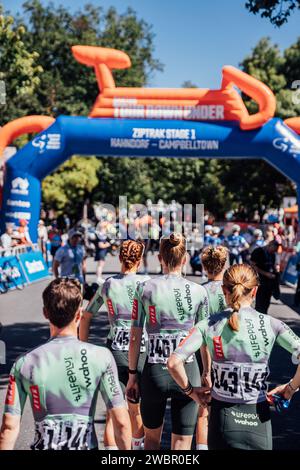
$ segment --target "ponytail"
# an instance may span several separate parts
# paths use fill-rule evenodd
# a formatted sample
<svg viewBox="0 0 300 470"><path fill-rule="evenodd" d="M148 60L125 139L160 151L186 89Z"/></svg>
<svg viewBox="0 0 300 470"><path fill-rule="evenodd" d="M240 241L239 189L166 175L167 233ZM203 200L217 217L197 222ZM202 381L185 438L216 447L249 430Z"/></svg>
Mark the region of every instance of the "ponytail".
<svg viewBox="0 0 300 470"><path fill-rule="evenodd" d="M232 309L233 311L228 321L228 326L234 331L239 331L239 320L238 313L241 307L242 300L247 297L248 297L252 289L259 284L258 277L256 271L249 265L240 265L236 264L227 269L224 275L223 283L225 288L230 292L230 298L228 304Z"/></svg>

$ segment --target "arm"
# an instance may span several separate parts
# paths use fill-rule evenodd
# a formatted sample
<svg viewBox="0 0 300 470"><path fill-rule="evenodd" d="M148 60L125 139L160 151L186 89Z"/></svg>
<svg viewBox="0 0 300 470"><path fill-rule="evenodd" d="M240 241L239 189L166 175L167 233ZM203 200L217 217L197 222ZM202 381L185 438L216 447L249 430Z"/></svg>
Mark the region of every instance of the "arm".
<svg viewBox="0 0 300 470"><path fill-rule="evenodd" d="M131 370L136 370L139 358L140 352L141 342L146 315L144 307L142 301L141 297L141 293L142 285L139 285L137 288L134 299L132 309L132 324L131 328L129 350L128 354L129 368ZM137 378L137 374L129 374L129 379L126 388L126 395L128 399L134 403L137 403L139 398L139 388Z"/></svg>
<svg viewBox="0 0 300 470"><path fill-rule="evenodd" d="M259 268L254 261L250 260L250 264L255 268L258 273L270 279L275 279L275 274L265 271Z"/></svg>
<svg viewBox="0 0 300 470"><path fill-rule="evenodd" d="M120 408L114 408L110 410L110 414L112 418L115 437L116 443L119 450L131 450L131 425L129 415L127 409L124 407Z"/></svg>
<svg viewBox="0 0 300 470"><path fill-rule="evenodd" d="M205 385L211 387L211 363L212 363L210 354L207 345L203 344L200 348L201 357L203 366L202 380Z"/></svg>
<svg viewBox="0 0 300 470"><path fill-rule="evenodd" d="M110 247L110 243L108 242L98 242L98 246L100 249L104 249Z"/></svg>
<svg viewBox="0 0 300 470"><path fill-rule="evenodd" d="M79 339L82 341L87 342L88 340L89 335L90 323L92 318L92 314L87 311L83 311L83 313L80 321L79 330Z"/></svg>
<svg viewBox="0 0 300 470"><path fill-rule="evenodd" d="M117 445L120 450L131 450L131 423L121 387L118 377L117 367L112 353L108 349L104 352L107 354L107 366L100 380L100 391L107 408L111 415L113 420L115 437Z"/></svg>
<svg viewBox="0 0 300 470"><path fill-rule="evenodd" d="M141 342L143 331L143 327L137 327L131 326L130 341L128 356L129 368L131 370L136 370L139 358L140 352ZM133 374L130 372L128 382L126 388L126 395L127 399L133 403L138 403L139 399L139 388L137 379L138 379L137 373Z"/></svg>
<svg viewBox="0 0 300 470"><path fill-rule="evenodd" d="M59 277L59 273L58 269L60 264L57 260L54 259L53 264L53 273L55 278Z"/></svg>
<svg viewBox="0 0 300 470"><path fill-rule="evenodd" d="M89 331L92 316L98 313L100 309L104 302L102 292L103 284L97 290L95 294L84 311L80 322L79 329L79 339L82 341L88 341Z"/></svg>
<svg viewBox="0 0 300 470"><path fill-rule="evenodd" d="M27 394L22 383L22 377L20 373L20 369L23 363L23 358L20 358L13 366L10 374L6 397L0 437L0 450L11 450L14 448L20 429L20 423L27 396Z"/></svg>
<svg viewBox="0 0 300 470"><path fill-rule="evenodd" d="M20 424L21 418L19 415L15 416L8 413L4 413L3 418L0 435L0 450L13 450L20 430Z"/></svg>
<svg viewBox="0 0 300 470"><path fill-rule="evenodd" d="M276 343L278 344L292 354L292 360L294 364L298 364L298 367L296 373L289 383L281 385L272 390L268 392L268 396L277 393L282 394L286 399L290 399L300 386L300 338L290 329L288 325L278 319L272 318L272 327L276 335Z"/></svg>
<svg viewBox="0 0 300 470"><path fill-rule="evenodd" d="M179 386L180 388L185 389L189 386L189 381L184 366L184 362L203 345L203 336L202 327L204 326L204 322L200 322L193 328L188 336L180 343L178 347L170 357L168 360L167 365L170 374ZM209 398L208 391L209 393L209 387L193 387L192 392L188 395L199 404L205 406Z"/></svg>

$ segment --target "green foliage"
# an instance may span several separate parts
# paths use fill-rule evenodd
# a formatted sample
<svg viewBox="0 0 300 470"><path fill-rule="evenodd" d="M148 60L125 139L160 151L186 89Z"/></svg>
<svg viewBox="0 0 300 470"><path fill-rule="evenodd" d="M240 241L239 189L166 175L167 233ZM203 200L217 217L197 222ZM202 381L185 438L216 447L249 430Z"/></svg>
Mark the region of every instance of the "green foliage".
<svg viewBox="0 0 300 470"><path fill-rule="evenodd" d="M25 1L22 14L14 20L8 15L0 16L0 50L2 79L6 80L8 99L2 114L3 123L20 116L31 114L44 114L51 115L66 114L87 115L98 93L97 85L93 70L77 63L71 54L70 47L75 44L90 44L117 48L126 51L132 60L132 68L113 72L118 86L143 86L148 83L152 73L162 68L160 62L154 57L153 34L152 28L145 21L138 18L133 10L129 9L121 16L113 7L106 11L92 5L86 5L73 14L63 6L45 5L38 0ZM45 207L68 212L71 216L80 217L82 205L87 196L91 201L102 201L118 204L118 195L127 195L129 202L143 202L150 197L154 202L161 198L167 201L175 199L182 203L204 203L207 208L221 218L228 209L245 206L250 214L253 210L279 205L282 196L293 194L294 188L285 178L264 162L256 161L244 163L243 161L153 158L91 158L74 157L43 181L43 199ZM244 70L270 86L277 98L277 117L300 116L300 108L292 100L292 83L300 77L300 39L283 53L265 37L255 47L240 65ZM245 97L247 107L252 114L258 108L249 98ZM193 82L186 80L182 87L194 87Z"/></svg>
<svg viewBox="0 0 300 470"><path fill-rule="evenodd" d="M101 167L101 161L95 157L86 158L77 156L74 156L66 162L54 173L43 180L43 193L44 207L47 209L56 209L58 213L65 212L71 215L80 215L84 201L98 184L98 172Z"/></svg>
<svg viewBox="0 0 300 470"><path fill-rule="evenodd" d="M43 71L42 67L38 63L38 54L36 51L30 52L24 42L26 31L24 27L15 25L13 17L2 14L0 8L0 56L1 60L0 67L0 77L5 83L7 97L5 105L1 105L1 124L9 120L19 117L23 114L23 107L27 107L40 84L40 78Z"/></svg>
<svg viewBox="0 0 300 470"><path fill-rule="evenodd" d="M251 12L255 14L260 14L264 18L269 18L271 23L279 27L288 21L289 17L294 10L300 8L300 0L247 0L246 4L246 8Z"/></svg>

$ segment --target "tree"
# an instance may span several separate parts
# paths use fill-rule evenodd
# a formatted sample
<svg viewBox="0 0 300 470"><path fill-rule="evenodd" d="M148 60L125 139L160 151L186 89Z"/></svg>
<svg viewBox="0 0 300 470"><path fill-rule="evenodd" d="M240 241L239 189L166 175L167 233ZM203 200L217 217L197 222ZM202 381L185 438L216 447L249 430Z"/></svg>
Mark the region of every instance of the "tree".
<svg viewBox="0 0 300 470"><path fill-rule="evenodd" d="M246 7L251 13L256 14L260 14L264 18L269 18L271 23L279 27L288 21L289 16L297 9L300 9L300 0L247 0Z"/></svg>
<svg viewBox="0 0 300 470"><path fill-rule="evenodd" d="M28 50L35 51L43 68L39 86L27 106L22 109L23 114L44 114L53 115L66 114L87 115L98 93L98 89L93 70L77 63L71 53L71 46L75 44L89 44L113 47L123 50L129 54L133 66L127 71L116 71L115 78L118 86L144 86L154 70L161 70L162 66L153 56L153 35L151 27L143 20L138 19L135 12L130 8L120 16L113 7L106 12L90 4L84 6L74 14L62 6L56 7L51 3L45 6L38 0L31 0L24 3L22 12L17 19L18 28L26 28L23 40ZM93 159L83 159L78 169L79 162L77 158L46 178L43 185L43 201L47 207L54 206L59 212L64 209L65 203L70 215L76 214L79 205L83 203L84 192L80 179L80 173L84 182L95 170ZM137 197L137 188L140 188L141 196L146 192L146 186L138 183L138 177L133 182L132 177L138 167L134 160L119 160L105 159L104 164L103 182L102 171L97 173L97 182L89 187L91 191L96 188L94 197L109 198L111 185L104 179L108 173L125 193L126 188L131 191L133 197ZM79 198L79 202L73 205L71 201ZM12 118L7 114L7 121ZM115 194L113 190L112 198Z"/></svg>
<svg viewBox="0 0 300 470"><path fill-rule="evenodd" d="M18 25L25 24L27 30L24 40L29 50L35 50L39 55L39 60L44 70L39 88L32 105L30 112L55 115L66 114L87 115L98 93L97 85L93 69L80 64L72 57L71 46L77 44L83 44L96 45L121 49L128 53L132 61L132 66L129 70L113 72L119 86L143 86L153 71L161 69L161 65L153 56L153 34L150 26L143 20L139 20L132 9L128 9L123 15L119 15L113 7L106 12L90 4L85 5L74 14L62 6L55 8L52 3L45 6L38 0L29 0L24 3L22 13L18 18Z"/></svg>
<svg viewBox="0 0 300 470"><path fill-rule="evenodd" d="M78 217L81 213L84 200L88 197L93 190L99 183L97 174L102 164L100 160L95 157L90 157L86 158L77 156L74 156L66 162L54 173L45 178L42 185L44 205L45 209L53 209L60 213L65 212L70 215Z"/></svg>
<svg viewBox="0 0 300 470"><path fill-rule="evenodd" d="M23 110L28 108L30 102L33 96L41 82L42 67L38 62L38 53L29 49L24 42L26 31L24 27L15 25L13 17L4 15L0 7L0 56L1 60L0 69L0 80L5 82L6 97L5 104L1 104L1 125L8 121L19 117L23 115Z"/></svg>

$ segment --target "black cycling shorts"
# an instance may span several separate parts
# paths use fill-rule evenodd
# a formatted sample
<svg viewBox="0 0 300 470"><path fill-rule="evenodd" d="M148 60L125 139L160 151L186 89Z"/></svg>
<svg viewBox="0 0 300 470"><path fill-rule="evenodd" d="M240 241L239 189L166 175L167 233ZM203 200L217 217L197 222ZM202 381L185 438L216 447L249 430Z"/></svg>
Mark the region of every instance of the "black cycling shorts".
<svg viewBox="0 0 300 470"><path fill-rule="evenodd" d="M211 403L211 410L208 427L208 446L209 450L237 449L248 450L272 450L272 430L270 416L270 408L268 402L265 401L257 404L234 404L213 399Z"/></svg>
<svg viewBox="0 0 300 470"><path fill-rule="evenodd" d="M171 397L171 412L172 434L192 436L193 434L197 420L198 410L198 405L190 398L184 394L168 372L166 365L160 364L150 364L146 362L141 379L141 412L143 423L146 428L153 429L159 428L163 424L167 401ZM195 360L191 363L185 364L185 368L191 384L195 386L200 386L201 380L197 363Z"/></svg>
<svg viewBox="0 0 300 470"><path fill-rule="evenodd" d="M120 384L124 393L129 378L128 367L129 366L128 359L128 351L118 351L111 348L112 341L108 339L107 342L107 346L112 353L116 362ZM139 359L137 367L138 375L138 380L140 380L141 376L147 356L146 352L140 354Z"/></svg>

